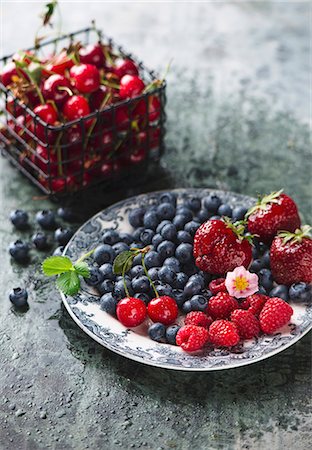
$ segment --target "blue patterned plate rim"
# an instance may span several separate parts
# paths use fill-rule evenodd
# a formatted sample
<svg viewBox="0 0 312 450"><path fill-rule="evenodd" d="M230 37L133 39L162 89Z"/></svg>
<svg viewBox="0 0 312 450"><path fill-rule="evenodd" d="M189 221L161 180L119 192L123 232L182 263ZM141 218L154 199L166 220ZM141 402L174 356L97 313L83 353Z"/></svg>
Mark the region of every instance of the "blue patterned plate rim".
<svg viewBox="0 0 312 450"><path fill-rule="evenodd" d="M237 349L235 353L225 350L206 350L197 354L189 354L177 347L152 341L146 335L146 325L131 330L127 329L114 318L101 311L94 292L90 292L90 288L86 286L76 297L71 297L61 294L62 300L69 314L76 323L84 332L101 345L122 356L141 363L161 368L186 371L210 371L230 369L255 363L266 359L277 354L293 345L312 329L312 306L292 304L295 311L291 324L285 327L278 333L272 336L264 336L248 342ZM128 224L125 212L141 204L150 204L165 190L142 194L121 201L96 214L79 228L67 245L63 254L75 259L93 247L97 244L104 229L113 228L130 231L132 227ZM173 190L177 195L179 199L195 195L202 197L214 193L233 205L254 203L256 199L229 191L190 188Z"/></svg>

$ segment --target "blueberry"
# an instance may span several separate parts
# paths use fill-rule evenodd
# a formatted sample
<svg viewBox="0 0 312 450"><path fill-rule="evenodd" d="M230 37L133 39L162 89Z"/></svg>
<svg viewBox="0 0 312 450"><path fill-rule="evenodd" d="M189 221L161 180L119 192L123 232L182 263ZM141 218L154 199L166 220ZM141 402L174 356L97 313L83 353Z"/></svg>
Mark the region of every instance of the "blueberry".
<svg viewBox="0 0 312 450"><path fill-rule="evenodd" d="M165 333L167 343L173 345L177 345L176 342L176 337L178 332L181 327L178 325L170 325L166 330L166 335Z"/></svg>
<svg viewBox="0 0 312 450"><path fill-rule="evenodd" d="M104 279L115 280L116 276L113 272L113 268L112 264L108 263L104 263L104 264L100 266L100 270L103 274L104 275Z"/></svg>
<svg viewBox="0 0 312 450"><path fill-rule="evenodd" d="M119 233L116 231L112 229L108 230L103 234L102 241L105 244L113 245L118 242L119 242L120 238Z"/></svg>
<svg viewBox="0 0 312 450"><path fill-rule="evenodd" d="M178 306L178 307L182 307L182 306L186 300L186 297L182 289L174 289L172 292L172 297L176 302Z"/></svg>
<svg viewBox="0 0 312 450"><path fill-rule="evenodd" d="M187 313L191 312L192 308L191 304L189 300L188 300L184 302L181 307L182 311L186 314L189 314Z"/></svg>
<svg viewBox="0 0 312 450"><path fill-rule="evenodd" d="M196 221L190 221L185 225L184 230L189 233L190 233L191 236L194 236L197 230L200 226L200 223Z"/></svg>
<svg viewBox="0 0 312 450"><path fill-rule="evenodd" d="M175 215L175 206L170 203L163 203L159 204L156 210L156 212L160 220L164 220L164 219L168 220L172 220Z"/></svg>
<svg viewBox="0 0 312 450"><path fill-rule="evenodd" d="M114 297L119 300L127 296L128 295L125 290L124 284L124 280L120 279L122 280L117 281L115 284L113 292ZM134 291L131 284L131 281L127 279L125 279L125 282L129 292L129 293L131 297L134 293Z"/></svg>
<svg viewBox="0 0 312 450"><path fill-rule="evenodd" d="M289 297L291 301L296 302L301 302L310 303L312 299L312 290L311 285L308 284L303 282L297 282L299 283L292 284L289 289Z"/></svg>
<svg viewBox="0 0 312 450"><path fill-rule="evenodd" d="M116 307L118 302L116 300L110 292L109 293L105 293L100 299L100 307L101 309L109 314L114 315L116 314Z"/></svg>
<svg viewBox="0 0 312 450"><path fill-rule="evenodd" d="M159 267L153 267L148 270L148 274L152 281L158 280L158 273L160 269Z"/></svg>
<svg viewBox="0 0 312 450"><path fill-rule="evenodd" d="M49 230L54 230L57 228L57 224L55 219L55 215L53 211L49 210L43 210L36 213L36 220L39 225L43 228Z"/></svg>
<svg viewBox="0 0 312 450"><path fill-rule="evenodd" d="M54 236L55 239L60 245L65 246L69 241L73 235L73 231L69 229L67 229L60 227L55 231Z"/></svg>
<svg viewBox="0 0 312 450"><path fill-rule="evenodd" d="M17 209L19 210L12 211L10 214L10 219L12 223L15 227L16 228L20 230L24 230L28 228L29 224L28 223L28 216L27 212Z"/></svg>
<svg viewBox="0 0 312 450"><path fill-rule="evenodd" d="M134 239L132 235L128 233L120 233L119 235L120 241L126 243L128 245L130 245L133 241Z"/></svg>
<svg viewBox="0 0 312 450"><path fill-rule="evenodd" d="M143 220L144 227L147 228L154 230L156 230L157 226L159 223L159 219L156 212L151 211L147 211L144 215Z"/></svg>
<svg viewBox="0 0 312 450"><path fill-rule="evenodd" d="M113 281L109 279L105 279L104 281L97 286L97 289L101 295L105 295L104 294L113 292L114 287L114 283Z"/></svg>
<svg viewBox="0 0 312 450"><path fill-rule="evenodd" d="M145 209L141 207L140 207L130 211L128 218L130 224L133 228L137 228L142 226L143 224L143 218L145 213Z"/></svg>
<svg viewBox="0 0 312 450"><path fill-rule="evenodd" d="M178 289L183 289L188 281L188 276L183 272L179 272L176 274L176 278L174 283L174 287Z"/></svg>
<svg viewBox="0 0 312 450"><path fill-rule="evenodd" d="M225 216L231 218L232 216L232 208L227 204L221 204L218 209L217 211L217 215L221 216Z"/></svg>
<svg viewBox="0 0 312 450"><path fill-rule="evenodd" d="M160 323L153 323L148 329L148 334L151 339L157 342L165 342L166 338L166 326Z"/></svg>
<svg viewBox="0 0 312 450"><path fill-rule="evenodd" d="M85 282L90 286L96 286L103 282L104 280L104 275L100 269L98 268L92 267L90 270L90 275L88 278L84 278Z"/></svg>
<svg viewBox="0 0 312 450"><path fill-rule="evenodd" d="M220 198L217 195L211 194L210 195L204 198L203 200L203 204L205 208L205 209L214 214L216 213L221 204L222 203Z"/></svg>
<svg viewBox="0 0 312 450"><path fill-rule="evenodd" d="M164 241L164 239L161 235L161 234L158 233L154 235L152 239L152 245L156 248L160 243Z"/></svg>
<svg viewBox="0 0 312 450"><path fill-rule="evenodd" d="M150 290L150 283L147 277L145 276L136 276L131 282L133 290L136 292L148 293Z"/></svg>
<svg viewBox="0 0 312 450"><path fill-rule="evenodd" d="M106 244L102 244L97 247L94 252L94 259L97 263L100 266L104 264L105 263L113 263L113 261L115 257L115 252L113 248L110 245Z"/></svg>
<svg viewBox="0 0 312 450"><path fill-rule="evenodd" d="M155 251L149 251L145 256L144 261L147 268L148 269L152 268L153 267L159 267L161 263L161 259L159 254ZM162 245L162 244L163 243L159 244Z"/></svg>
<svg viewBox="0 0 312 450"><path fill-rule="evenodd" d="M47 235L44 233L39 231L32 236L32 241L36 248L36 249L41 250L46 250L50 247L50 243L48 241Z"/></svg>
<svg viewBox="0 0 312 450"><path fill-rule="evenodd" d="M214 215L212 216L211 216L209 220L220 220L221 218L222 217L218 215Z"/></svg>
<svg viewBox="0 0 312 450"><path fill-rule="evenodd" d="M187 298L191 297L199 293L202 289L201 283L197 280L192 280L187 282L184 288L184 292Z"/></svg>
<svg viewBox="0 0 312 450"><path fill-rule="evenodd" d="M56 248L53 253L53 256L62 256L62 255L64 251L64 246L60 246Z"/></svg>
<svg viewBox="0 0 312 450"><path fill-rule="evenodd" d="M113 247L112 247L114 251L116 256L125 251L128 251L130 246L123 242L119 242L115 244L114 243Z"/></svg>
<svg viewBox="0 0 312 450"><path fill-rule="evenodd" d="M269 294L270 297L278 297L286 301L288 301L289 297L289 293L288 288L286 285L278 285L271 290Z"/></svg>
<svg viewBox="0 0 312 450"><path fill-rule="evenodd" d="M147 293L139 292L140 293L135 293L134 292L133 297L141 299L146 305L148 304L151 299L151 298Z"/></svg>
<svg viewBox="0 0 312 450"><path fill-rule="evenodd" d="M205 286L206 285L207 285L212 281L213 275L209 273L203 271L199 271L198 274L203 278Z"/></svg>
<svg viewBox="0 0 312 450"><path fill-rule="evenodd" d="M133 267L142 265L142 256L143 255L139 254L135 256L132 262L132 265Z"/></svg>
<svg viewBox="0 0 312 450"><path fill-rule="evenodd" d="M206 299L208 300L213 296L212 292L208 289L204 289L206 290L203 290L203 293Z"/></svg>
<svg viewBox="0 0 312 450"><path fill-rule="evenodd" d="M270 268L270 250L266 250L263 255L261 259L262 263L263 263L263 267Z"/></svg>
<svg viewBox="0 0 312 450"><path fill-rule="evenodd" d="M162 242L157 246L157 252L159 255L162 261L163 261L167 258L173 256L175 252L175 245L173 242L166 240ZM158 266L160 266L160 264L155 265Z"/></svg>
<svg viewBox="0 0 312 450"><path fill-rule="evenodd" d="M57 211L57 215L66 222L77 222L78 220L78 218L74 211L71 208L67 207L59 207Z"/></svg>
<svg viewBox="0 0 312 450"><path fill-rule="evenodd" d="M17 308L22 308L28 305L28 301L27 303L28 298L28 294L26 290L26 289L18 287L19 288L15 288L10 292L9 297L9 298L13 305Z"/></svg>
<svg viewBox="0 0 312 450"><path fill-rule="evenodd" d="M259 286L259 288L257 292L258 293L260 294L267 295L267 291L266 290L263 286Z"/></svg>
<svg viewBox="0 0 312 450"><path fill-rule="evenodd" d="M260 285L261 285L265 288L267 292L271 290L273 287L273 279L272 274L270 270L266 268L262 268L258 273Z"/></svg>
<svg viewBox="0 0 312 450"><path fill-rule="evenodd" d="M153 236L154 238L155 233L153 230L149 229L145 229L141 232L140 236L140 240L145 246L151 244L152 242Z"/></svg>
<svg viewBox="0 0 312 450"><path fill-rule="evenodd" d="M191 311L205 311L207 308L208 304L208 300L205 296L201 295L195 295L189 300L191 307Z"/></svg>
<svg viewBox="0 0 312 450"><path fill-rule="evenodd" d="M174 257L168 257L170 258L166 258L163 264L164 266L168 266L176 272L179 272L181 270L181 266L178 260Z"/></svg>
<svg viewBox="0 0 312 450"><path fill-rule="evenodd" d="M199 283L202 289L204 288L205 284L204 276L201 274L197 273L191 276L190 277L188 281L191 282Z"/></svg>
<svg viewBox="0 0 312 450"><path fill-rule="evenodd" d="M172 287L168 284L161 283L160 281L155 281L154 283L158 292L159 296L172 296Z"/></svg>
<svg viewBox="0 0 312 450"><path fill-rule="evenodd" d="M194 264L194 262L190 262L188 263L183 265L182 269L185 274L189 277L197 273L197 268Z"/></svg>
<svg viewBox="0 0 312 450"><path fill-rule="evenodd" d="M144 275L144 269L142 265L136 265L130 269L130 276L133 278L139 276Z"/></svg>
<svg viewBox="0 0 312 450"><path fill-rule="evenodd" d="M164 226L168 224L171 224L172 222L168 220L162 220L159 224L156 229L156 233L159 233L159 235L161 231Z"/></svg>
<svg viewBox="0 0 312 450"><path fill-rule="evenodd" d="M186 231L182 230L179 230L177 234L177 239L178 243L188 243L193 244L193 239L191 235Z"/></svg>
<svg viewBox="0 0 312 450"><path fill-rule="evenodd" d="M193 214L191 210L185 206L181 205L180 207L179 205L176 211L176 215L181 215L187 218L187 222L191 221L193 218Z"/></svg>
<svg viewBox="0 0 312 450"><path fill-rule="evenodd" d="M161 267L158 273L158 277L161 282L169 284L172 286L176 278L176 273L171 267L167 266L162 266L164 267Z"/></svg>
<svg viewBox="0 0 312 450"><path fill-rule="evenodd" d="M178 230L182 230L187 222L189 221L189 218L186 216L182 214L178 214L174 217L173 222L174 226L175 225Z"/></svg>
<svg viewBox="0 0 312 450"><path fill-rule="evenodd" d="M201 199L197 197L192 197L187 200L186 199L185 206L188 208L193 212L196 213L201 209Z"/></svg>
<svg viewBox="0 0 312 450"><path fill-rule="evenodd" d="M258 248L256 246L252 246L252 256L254 260L256 259L260 259L260 256Z"/></svg>
<svg viewBox="0 0 312 450"><path fill-rule="evenodd" d="M248 208L240 206L236 206L238 207L234 207L232 213L232 217L233 221L237 221L244 220L246 214L248 210Z"/></svg>
<svg viewBox="0 0 312 450"><path fill-rule="evenodd" d="M170 223L165 225L164 225L160 232L161 236L166 240L174 241L176 238L177 234L177 230L176 226L172 223Z"/></svg>
<svg viewBox="0 0 312 450"><path fill-rule="evenodd" d="M206 222L209 218L210 217L210 213L205 209L203 209L198 212L196 217L193 219L195 219L201 223L202 223Z"/></svg>
<svg viewBox="0 0 312 450"><path fill-rule="evenodd" d="M173 205L174 206L176 206L177 200L177 199L176 195L170 192L166 192L166 193L161 194L159 198L159 202L162 203L169 203Z"/></svg>
<svg viewBox="0 0 312 450"><path fill-rule="evenodd" d="M140 240L141 233L144 231L144 227L140 227L135 230L134 229L133 236L134 242L136 242Z"/></svg>
<svg viewBox="0 0 312 450"><path fill-rule="evenodd" d="M256 259L252 261L252 263L249 268L249 271L254 273L258 273L264 266L262 259Z"/></svg>
<svg viewBox="0 0 312 450"><path fill-rule="evenodd" d="M175 255L179 262L183 264L187 263L191 261L193 257L193 248L191 244L187 243L180 243L176 249Z"/></svg>
<svg viewBox="0 0 312 450"><path fill-rule="evenodd" d="M12 257L15 261L20 263L24 263L28 262L29 256L29 248L28 244L20 240L17 240L9 245L9 252Z"/></svg>

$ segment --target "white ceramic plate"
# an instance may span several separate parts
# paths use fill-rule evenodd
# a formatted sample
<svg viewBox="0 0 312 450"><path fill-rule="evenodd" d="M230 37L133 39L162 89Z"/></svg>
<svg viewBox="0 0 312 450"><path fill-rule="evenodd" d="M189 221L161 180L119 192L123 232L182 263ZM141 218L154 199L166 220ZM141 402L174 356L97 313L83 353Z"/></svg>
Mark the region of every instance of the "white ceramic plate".
<svg viewBox="0 0 312 450"><path fill-rule="evenodd" d="M312 328L312 306L301 304L292 304L294 311L291 323L272 336L264 336L248 341L237 347L235 351L206 349L195 354L188 354L178 347L153 341L147 335L148 323L134 329L127 329L116 319L100 309L99 297L95 290L84 284L80 293L74 297L61 295L66 308L73 319L83 331L100 344L118 354L128 358L148 365L177 370L205 371L229 369L253 363L270 357L284 350L295 343ZM84 224L75 234L65 249L64 254L75 260L101 242L101 238L104 231L111 228L130 233L132 229L127 218L130 210L141 205L153 204L160 193L155 193L145 194L122 201L100 212ZM232 206L239 205L251 206L255 200L235 193L202 189L183 189L174 191L178 197L178 201L195 195L202 198L213 192Z"/></svg>

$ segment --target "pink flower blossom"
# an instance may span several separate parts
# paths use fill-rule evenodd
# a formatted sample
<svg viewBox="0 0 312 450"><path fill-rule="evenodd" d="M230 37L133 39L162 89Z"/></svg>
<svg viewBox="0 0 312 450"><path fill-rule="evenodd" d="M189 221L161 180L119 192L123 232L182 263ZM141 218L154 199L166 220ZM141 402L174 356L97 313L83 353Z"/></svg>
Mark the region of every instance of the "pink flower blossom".
<svg viewBox="0 0 312 450"><path fill-rule="evenodd" d="M228 272L226 276L225 285L227 289L229 294L237 298L245 298L248 296L253 294L258 291L259 287L258 286L258 277L256 274L249 272L245 267L241 266L236 268L232 272Z"/></svg>

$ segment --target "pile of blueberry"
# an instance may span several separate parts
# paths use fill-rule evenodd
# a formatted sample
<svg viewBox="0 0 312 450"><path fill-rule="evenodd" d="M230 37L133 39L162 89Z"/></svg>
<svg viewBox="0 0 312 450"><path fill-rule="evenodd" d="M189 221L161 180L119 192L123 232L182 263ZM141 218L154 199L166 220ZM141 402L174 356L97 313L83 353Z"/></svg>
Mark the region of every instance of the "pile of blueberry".
<svg viewBox="0 0 312 450"><path fill-rule="evenodd" d="M31 237L31 242L27 242L23 240L19 239L9 244L9 252L13 260L19 264L25 265L30 262L30 251L33 249L44 252L51 250L54 245L54 240L58 246L54 251L53 255L61 255L65 246L73 235L73 230L67 227L65 228L58 223L58 218L66 222L76 222L76 217L70 208L64 208L62 207L58 209L56 214L51 210L46 210L38 211L35 218L36 222L40 227L40 230L33 233ZM25 211L17 209L10 213L10 219L15 228L20 231L30 231L31 227L29 220L29 214ZM15 307L23 307L27 304L28 294L25 289L19 287L12 290L9 297Z"/></svg>

